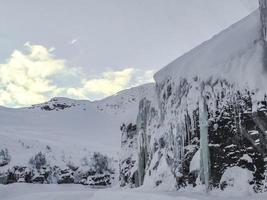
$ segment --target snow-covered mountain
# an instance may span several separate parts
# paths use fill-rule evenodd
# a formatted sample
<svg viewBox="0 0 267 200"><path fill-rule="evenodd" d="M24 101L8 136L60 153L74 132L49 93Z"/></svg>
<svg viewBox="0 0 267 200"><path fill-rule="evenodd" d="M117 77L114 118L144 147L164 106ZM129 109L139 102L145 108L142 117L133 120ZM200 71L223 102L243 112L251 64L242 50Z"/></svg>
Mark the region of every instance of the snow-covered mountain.
<svg viewBox="0 0 267 200"><path fill-rule="evenodd" d="M61 169L67 168L70 164L77 167L84 168L88 167L86 162L92 158L94 151L106 155L113 160L111 168L118 169L116 162L120 148L120 127L123 122L129 122L133 121L138 110L138 103L145 95L149 95L154 87L152 83L142 86L123 91L100 101L92 102L85 100L75 100L64 98L54 98L47 102L29 107L15 109L0 107L0 139L0 167L0 174L3 173L6 177L6 172L16 166L24 167L28 167L30 160L40 152L44 154L47 164L51 167L57 166Z"/></svg>

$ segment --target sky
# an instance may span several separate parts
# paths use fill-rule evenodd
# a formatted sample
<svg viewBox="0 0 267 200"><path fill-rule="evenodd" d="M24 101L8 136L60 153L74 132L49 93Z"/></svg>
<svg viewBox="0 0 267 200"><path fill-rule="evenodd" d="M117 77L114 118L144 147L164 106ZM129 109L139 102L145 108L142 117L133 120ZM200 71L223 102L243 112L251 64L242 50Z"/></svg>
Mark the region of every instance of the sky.
<svg viewBox="0 0 267 200"><path fill-rule="evenodd" d="M62 96L77 99L85 99L94 100L103 98L124 89L153 81L153 74L158 70L183 54L249 14L258 7L258 0L124 0L24 0L0 0L0 105L11 107L27 106L46 101L55 96Z"/></svg>

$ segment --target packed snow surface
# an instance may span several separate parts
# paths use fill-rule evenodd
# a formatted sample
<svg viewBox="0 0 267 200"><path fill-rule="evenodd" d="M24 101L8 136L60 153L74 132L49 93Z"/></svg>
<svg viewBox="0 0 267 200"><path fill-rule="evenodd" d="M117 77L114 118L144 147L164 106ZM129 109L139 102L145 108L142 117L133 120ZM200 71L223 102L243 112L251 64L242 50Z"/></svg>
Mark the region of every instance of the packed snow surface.
<svg viewBox="0 0 267 200"><path fill-rule="evenodd" d="M110 188L112 189L91 189L87 187L79 185L49 185L27 184L13 184L9 185L0 185L0 195L1 199L6 200L61 200L107 200L146 200L226 200L224 199L233 200L263 200L267 199L267 194L252 195L248 195L239 197L229 197L226 193L220 192L217 193L215 192L208 195L200 192L166 192L148 191L137 189L130 189L132 190L124 189L125 190Z"/></svg>

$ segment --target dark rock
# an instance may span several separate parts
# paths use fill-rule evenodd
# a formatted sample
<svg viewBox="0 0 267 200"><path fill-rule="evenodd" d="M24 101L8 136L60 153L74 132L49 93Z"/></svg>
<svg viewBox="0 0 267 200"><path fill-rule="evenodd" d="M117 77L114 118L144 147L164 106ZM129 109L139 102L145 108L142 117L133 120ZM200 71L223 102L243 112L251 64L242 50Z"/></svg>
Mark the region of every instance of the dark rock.
<svg viewBox="0 0 267 200"><path fill-rule="evenodd" d="M62 174L57 182L59 184L69 184L74 183L74 177L70 174L63 174L63 176Z"/></svg>
<svg viewBox="0 0 267 200"><path fill-rule="evenodd" d="M11 156L9 154L8 149L1 149L0 152L0 167L4 166L8 164L9 164L10 160L11 160Z"/></svg>

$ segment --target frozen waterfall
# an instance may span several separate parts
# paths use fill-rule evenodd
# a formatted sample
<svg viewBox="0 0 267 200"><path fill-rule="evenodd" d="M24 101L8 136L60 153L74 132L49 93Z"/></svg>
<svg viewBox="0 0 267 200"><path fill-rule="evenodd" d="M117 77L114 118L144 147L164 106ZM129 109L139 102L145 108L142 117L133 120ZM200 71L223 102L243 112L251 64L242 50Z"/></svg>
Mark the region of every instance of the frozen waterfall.
<svg viewBox="0 0 267 200"><path fill-rule="evenodd" d="M199 106L200 106L199 110L200 116L200 148L201 152L200 161L200 179L203 184L205 184L207 193L209 191L209 187L210 167L209 153L208 138L208 110L207 106L206 99L203 95L201 98L201 100Z"/></svg>

